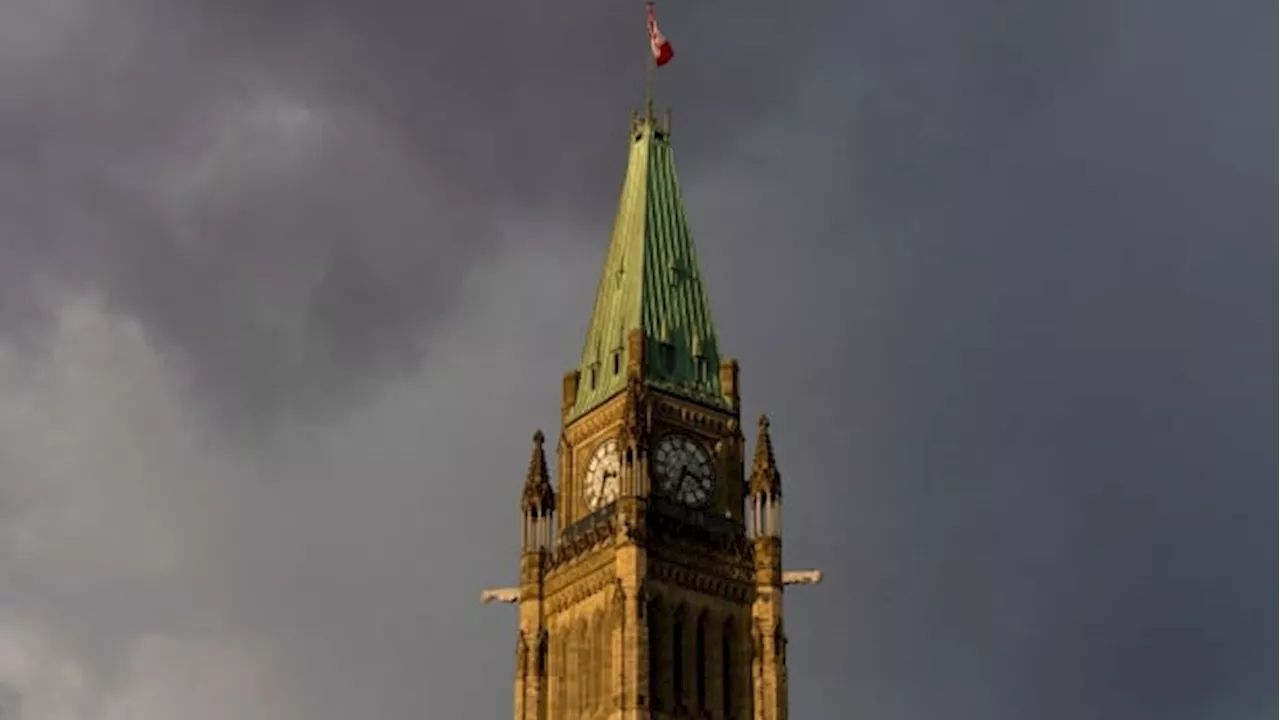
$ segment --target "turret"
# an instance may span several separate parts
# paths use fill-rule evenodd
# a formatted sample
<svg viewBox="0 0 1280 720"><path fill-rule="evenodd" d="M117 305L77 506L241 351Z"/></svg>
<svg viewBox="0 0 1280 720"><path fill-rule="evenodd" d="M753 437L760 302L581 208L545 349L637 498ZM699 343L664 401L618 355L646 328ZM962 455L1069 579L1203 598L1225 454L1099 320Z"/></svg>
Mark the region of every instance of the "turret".
<svg viewBox="0 0 1280 720"><path fill-rule="evenodd" d="M522 521L522 552L527 553L544 551L552 546L556 497L550 481L544 448L544 435L540 429L533 435L533 446L529 468L521 499Z"/></svg>
<svg viewBox="0 0 1280 720"><path fill-rule="evenodd" d="M787 720L787 676L785 652L786 640L783 628L782 593L789 580L782 571L781 519L782 515L781 475L777 468L767 417L762 415L759 421L757 439L748 489L750 526L753 537L756 588L752 608L753 677L755 681L755 719L760 720Z"/></svg>

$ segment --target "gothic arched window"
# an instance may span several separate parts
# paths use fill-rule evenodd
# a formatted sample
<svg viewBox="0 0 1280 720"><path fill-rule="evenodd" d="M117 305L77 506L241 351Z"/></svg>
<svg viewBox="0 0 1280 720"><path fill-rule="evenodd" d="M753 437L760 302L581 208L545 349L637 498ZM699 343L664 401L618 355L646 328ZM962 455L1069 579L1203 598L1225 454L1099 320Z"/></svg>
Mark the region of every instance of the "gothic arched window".
<svg viewBox="0 0 1280 720"><path fill-rule="evenodd" d="M590 650L591 646L588 621L582 618L577 624L574 639L576 653L576 665L573 675L576 693L574 693L576 701L575 708L580 713L584 712L588 707L589 674L591 670L591 663Z"/></svg>
<svg viewBox="0 0 1280 720"><path fill-rule="evenodd" d="M593 614L589 621L587 638L589 661L583 680L586 686L586 701L584 705L586 709L594 709L597 705L599 695L598 691L599 673L600 664L602 660L601 647L599 640L599 630L601 625L598 614Z"/></svg>
<svg viewBox="0 0 1280 720"><path fill-rule="evenodd" d="M696 624L695 643L695 677L696 709L705 712L709 706L707 694L707 676L708 672L707 663L707 616L705 610L699 614Z"/></svg>
<svg viewBox="0 0 1280 720"><path fill-rule="evenodd" d="M722 629L721 644L721 682L723 719L728 720L733 720L735 716L735 694L736 690L734 669L736 665L734 654L736 647L735 639L736 629L733 619L729 618L725 622Z"/></svg>
<svg viewBox="0 0 1280 720"><path fill-rule="evenodd" d="M539 632L537 642L535 672L540 677L545 677L548 670L547 664L548 660L548 636L545 630Z"/></svg>
<svg viewBox="0 0 1280 720"><path fill-rule="evenodd" d="M612 682L612 625L610 613L601 612L597 616L599 630L598 634L598 645L601 659L598 665L597 699L595 704L599 708L607 708L611 700Z"/></svg>
<svg viewBox="0 0 1280 720"><path fill-rule="evenodd" d="M684 606L677 606L673 614L671 635L672 639L672 688L674 705L678 709L684 706L685 694L685 674L686 670L685 655L685 639Z"/></svg>
<svg viewBox="0 0 1280 720"><path fill-rule="evenodd" d="M653 598L649 601L646 609L648 617L648 658L650 706L655 709L662 710L666 707L665 671L667 666L663 662L665 654L662 631L663 617L661 605L657 599Z"/></svg>
<svg viewBox="0 0 1280 720"><path fill-rule="evenodd" d="M785 666L786 662L786 640L781 621L775 626L774 639L775 653L780 663Z"/></svg>
<svg viewBox="0 0 1280 720"><path fill-rule="evenodd" d="M567 664L567 629L562 626L554 635L552 650L553 677L552 681L554 690L553 698L554 706L559 714L566 711L568 701L567 684L568 669Z"/></svg>

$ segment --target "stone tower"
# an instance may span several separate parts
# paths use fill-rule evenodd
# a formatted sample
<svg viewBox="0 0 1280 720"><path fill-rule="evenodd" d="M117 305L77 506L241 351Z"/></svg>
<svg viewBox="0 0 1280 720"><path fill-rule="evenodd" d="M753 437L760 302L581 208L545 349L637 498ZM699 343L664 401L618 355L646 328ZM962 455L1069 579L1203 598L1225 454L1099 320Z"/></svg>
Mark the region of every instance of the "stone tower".
<svg viewBox="0 0 1280 720"><path fill-rule="evenodd" d="M786 640L782 619L782 591L785 584L817 582L818 572L781 572L781 482L766 419L761 418L749 473L745 465L737 363L721 356L676 177L668 129L648 114L631 119L629 161L614 227L579 365L564 376L554 489L541 432L536 433L522 499L522 544L519 587L488 591L481 597L519 604L519 630L516 641L515 720L647 719L678 720L786 720L787 714Z"/></svg>

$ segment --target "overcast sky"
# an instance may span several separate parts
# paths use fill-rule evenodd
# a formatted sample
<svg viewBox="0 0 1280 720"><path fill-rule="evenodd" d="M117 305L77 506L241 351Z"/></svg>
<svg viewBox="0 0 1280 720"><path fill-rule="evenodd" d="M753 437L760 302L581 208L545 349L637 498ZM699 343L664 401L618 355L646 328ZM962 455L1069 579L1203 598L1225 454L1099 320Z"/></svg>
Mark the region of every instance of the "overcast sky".
<svg viewBox="0 0 1280 720"><path fill-rule="evenodd" d="M577 361L622 177L628 113L642 95L643 9L639 0L426 2L355 0L0 0L0 684L24 700L23 720L318 720L509 717L516 614L508 607L479 607L477 590L515 579L518 495L534 429L556 433L560 374ZM1275 391L1273 168L1275 4L1238 1L667 0L658 13L678 55L658 78L660 104L674 106L676 156L724 351L742 361L745 413L769 412L787 491L787 565L825 569L827 583L787 594L793 718L1166 720L1276 717L1275 590L1271 391Z"/></svg>

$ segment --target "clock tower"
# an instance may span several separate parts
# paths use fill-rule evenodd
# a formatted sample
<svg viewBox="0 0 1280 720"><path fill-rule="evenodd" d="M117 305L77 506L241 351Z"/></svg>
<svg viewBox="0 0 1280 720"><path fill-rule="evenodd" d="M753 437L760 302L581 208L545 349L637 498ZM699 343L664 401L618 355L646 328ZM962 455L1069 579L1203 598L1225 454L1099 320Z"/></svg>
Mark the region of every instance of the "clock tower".
<svg viewBox="0 0 1280 720"><path fill-rule="evenodd" d="M521 503L522 544L519 588L486 591L482 599L517 603L515 720L787 720L786 637L782 623L783 585L818 582L819 572L781 572L781 482L766 419L760 418L750 465L745 460L737 361L722 357L676 176L668 127L648 113L631 118L629 159L618 210L580 360L563 378L560 427L553 484L543 433L536 433Z"/></svg>

